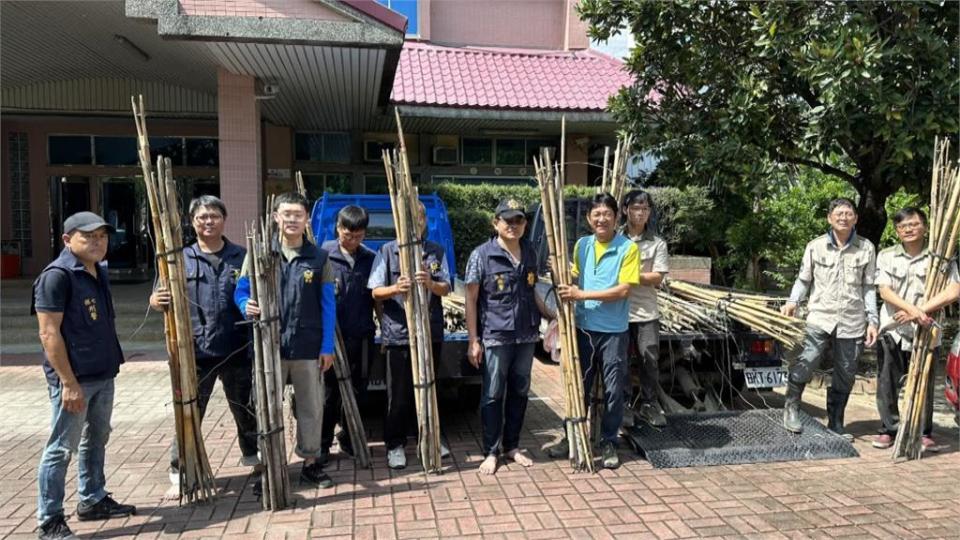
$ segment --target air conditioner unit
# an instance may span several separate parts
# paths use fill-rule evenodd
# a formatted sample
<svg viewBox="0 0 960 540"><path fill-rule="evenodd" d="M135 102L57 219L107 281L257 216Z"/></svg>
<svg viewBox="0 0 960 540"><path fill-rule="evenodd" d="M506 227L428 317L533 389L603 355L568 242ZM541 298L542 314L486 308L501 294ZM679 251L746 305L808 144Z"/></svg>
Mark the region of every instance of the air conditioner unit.
<svg viewBox="0 0 960 540"><path fill-rule="evenodd" d="M387 149L393 149L396 145L396 143L392 142L373 140L364 140L364 162L382 162L382 150Z"/></svg>
<svg viewBox="0 0 960 540"><path fill-rule="evenodd" d="M455 165L459 163L458 157L458 150L456 147L448 146L435 146L432 148L433 156L432 163L438 165Z"/></svg>

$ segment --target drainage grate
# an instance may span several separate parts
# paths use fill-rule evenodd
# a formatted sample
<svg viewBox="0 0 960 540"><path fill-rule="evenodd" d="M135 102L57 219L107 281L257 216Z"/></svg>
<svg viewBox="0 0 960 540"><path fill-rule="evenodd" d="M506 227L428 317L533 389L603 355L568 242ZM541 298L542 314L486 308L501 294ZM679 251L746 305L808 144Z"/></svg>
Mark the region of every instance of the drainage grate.
<svg viewBox="0 0 960 540"><path fill-rule="evenodd" d="M680 467L856 457L858 453L848 441L829 431L820 423L801 411L804 429L801 435L789 433L782 426L782 409L760 410L668 415L668 426L660 429L641 423L626 431L626 438L638 453L644 456L656 468L673 468Z"/></svg>

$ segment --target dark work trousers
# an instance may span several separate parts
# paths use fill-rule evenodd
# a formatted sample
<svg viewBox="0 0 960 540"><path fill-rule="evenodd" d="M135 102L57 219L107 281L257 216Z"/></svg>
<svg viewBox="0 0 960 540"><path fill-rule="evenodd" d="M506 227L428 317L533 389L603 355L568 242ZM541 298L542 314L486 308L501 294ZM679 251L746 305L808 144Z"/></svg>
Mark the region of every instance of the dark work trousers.
<svg viewBox="0 0 960 540"><path fill-rule="evenodd" d="M604 402L606 406L600 426L602 441L617 445L618 432L623 419L625 387L627 376L627 353L629 338L629 331L614 333L595 332L577 329L577 337L585 398L588 409L590 401L595 377L600 372L604 385Z"/></svg>
<svg viewBox="0 0 960 540"><path fill-rule="evenodd" d="M482 430L483 450L485 456L499 455L500 451L509 452L518 448L525 413L527 408L535 343L514 344L484 347L483 382L480 406Z"/></svg>
<svg viewBox="0 0 960 540"><path fill-rule="evenodd" d="M898 400L911 359L911 351L903 351L890 334L884 333L880 338L878 351L880 366L877 383L876 403L881 422L880 433L895 436L899 426L899 415ZM934 364L931 368L928 380L928 389L924 405L924 427L923 434L928 435L932 434L933 418L935 366L939 358L939 348L934 350Z"/></svg>
<svg viewBox="0 0 960 540"><path fill-rule="evenodd" d="M637 401L641 404L658 404L659 368L658 364L659 354L659 320L655 320L629 323L631 340L637 352L636 359L630 359L637 364L640 381L639 393ZM632 388L632 383L629 379L630 372L628 369L628 380L626 384L628 399L633 403Z"/></svg>
<svg viewBox="0 0 960 540"><path fill-rule="evenodd" d="M236 425L240 450L244 457L256 456L258 451L257 440L257 427L253 402L251 398L253 382L252 375L252 364L249 360L234 358L225 361L221 358L206 358L197 360L198 403L201 419L204 417L216 380L220 379L230 409ZM171 448L171 466L178 467L178 451L176 437Z"/></svg>
<svg viewBox="0 0 960 540"><path fill-rule="evenodd" d="M384 442L387 450L399 447L405 446L408 433L416 433L416 405L414 393L412 370L408 345L386 346L387 384L387 408L384 423ZM442 342L432 342L432 348L434 367L439 362L442 348Z"/></svg>
<svg viewBox="0 0 960 540"><path fill-rule="evenodd" d="M344 421L340 388L335 369L331 368L324 373L324 382L326 389L322 428L321 446L323 450L329 451L333 441L335 424L340 424L341 428L340 441L349 448L351 443L347 425ZM359 338L343 337L344 350L351 371L350 376L357 403L361 404L365 395L366 382L363 378L363 366L367 361L369 352L373 347L373 338Z"/></svg>
<svg viewBox="0 0 960 540"><path fill-rule="evenodd" d="M850 338L837 338L836 331L828 333L815 326L807 325L801 353L789 367L788 385L786 400L787 405L800 401L805 386L812 379L813 373L819 367L828 346L832 347L833 363L831 386L827 393L826 403L827 407L828 428L841 429L844 424L844 413L850 393L854 385L858 362L864 346L864 337Z"/></svg>

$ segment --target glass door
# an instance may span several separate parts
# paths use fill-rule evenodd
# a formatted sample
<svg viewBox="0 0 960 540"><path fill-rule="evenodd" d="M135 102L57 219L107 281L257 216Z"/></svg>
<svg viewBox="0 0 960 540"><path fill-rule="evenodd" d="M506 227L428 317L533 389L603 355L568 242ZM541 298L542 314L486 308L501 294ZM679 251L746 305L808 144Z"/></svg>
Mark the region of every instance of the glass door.
<svg viewBox="0 0 960 540"><path fill-rule="evenodd" d="M50 203L49 210L51 229L51 253L55 256L62 250L63 244L61 239L63 232L62 224L66 218L78 212L85 211L93 211L91 204L91 179L87 177L78 177L74 176L66 177L58 176L49 178Z"/></svg>

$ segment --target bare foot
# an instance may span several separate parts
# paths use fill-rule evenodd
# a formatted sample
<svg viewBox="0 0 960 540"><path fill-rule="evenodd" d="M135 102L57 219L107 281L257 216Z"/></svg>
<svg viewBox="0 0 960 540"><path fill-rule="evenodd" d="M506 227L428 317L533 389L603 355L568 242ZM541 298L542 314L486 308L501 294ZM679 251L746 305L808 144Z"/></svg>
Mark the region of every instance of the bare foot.
<svg viewBox="0 0 960 540"><path fill-rule="evenodd" d="M496 455L488 455L481 464L479 468L479 473L485 475L491 475L495 474L498 466L498 459Z"/></svg>
<svg viewBox="0 0 960 540"><path fill-rule="evenodd" d="M525 450L519 449L513 449L505 454L507 458L524 467L531 467L534 463Z"/></svg>

